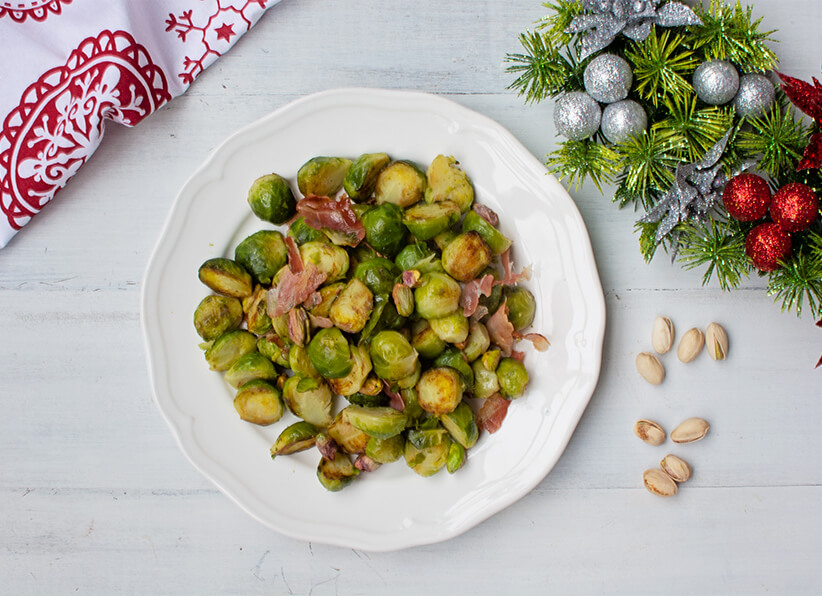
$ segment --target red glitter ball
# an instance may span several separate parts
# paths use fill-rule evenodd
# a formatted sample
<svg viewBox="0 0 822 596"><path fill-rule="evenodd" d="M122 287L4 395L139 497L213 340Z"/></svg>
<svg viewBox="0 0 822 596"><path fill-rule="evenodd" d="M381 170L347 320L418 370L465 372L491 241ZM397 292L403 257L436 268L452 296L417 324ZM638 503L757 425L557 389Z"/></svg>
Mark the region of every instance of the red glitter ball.
<svg viewBox="0 0 822 596"><path fill-rule="evenodd" d="M759 176L748 173L742 173L731 179L724 188L722 199L726 209L731 216L741 221L749 222L760 219L767 213L771 198L770 190L766 181Z"/></svg>
<svg viewBox="0 0 822 596"><path fill-rule="evenodd" d="M771 219L787 232L797 232L805 229L817 219L819 207L819 200L811 188L804 184L797 182L787 184L778 190L774 196L770 208Z"/></svg>
<svg viewBox="0 0 822 596"><path fill-rule="evenodd" d="M780 262L790 255L792 244L790 236L776 223L767 222L754 227L747 235L745 243L745 250L755 267L761 271L769 272L778 268Z"/></svg>

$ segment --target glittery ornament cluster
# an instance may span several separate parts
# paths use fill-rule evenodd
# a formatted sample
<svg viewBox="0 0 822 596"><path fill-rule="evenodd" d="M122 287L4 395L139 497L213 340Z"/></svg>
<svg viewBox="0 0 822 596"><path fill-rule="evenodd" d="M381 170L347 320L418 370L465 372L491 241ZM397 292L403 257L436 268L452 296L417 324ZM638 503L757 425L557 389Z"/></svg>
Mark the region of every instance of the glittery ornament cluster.
<svg viewBox="0 0 822 596"><path fill-rule="evenodd" d="M752 73L741 76L739 80L739 87L733 102L734 107L738 115L749 118L760 116L771 107L775 100L775 88L768 78L760 74Z"/></svg>
<svg viewBox="0 0 822 596"><path fill-rule="evenodd" d="M747 222L755 221L764 217L767 212L772 199L770 189L767 182L759 176L748 173L742 173L730 180L724 188L722 200L728 214L740 221Z"/></svg>
<svg viewBox="0 0 822 596"><path fill-rule="evenodd" d="M600 129L607 140L615 144L623 142L647 129L648 123L648 118L644 108L638 102L628 99L608 104L603 111Z"/></svg>
<svg viewBox="0 0 822 596"><path fill-rule="evenodd" d="M785 231L790 233L803 231L815 221L818 215L819 207L819 200L811 188L804 184L796 182L785 185L776 192L770 207L770 218Z"/></svg>
<svg viewBox="0 0 822 596"><path fill-rule="evenodd" d="M710 105L724 105L732 101L737 93L740 81L739 73L733 64L725 60L710 60L699 65L694 72L692 79L693 88L701 100Z"/></svg>
<svg viewBox="0 0 822 596"><path fill-rule="evenodd" d="M601 118L601 109L598 103L585 92L571 92L561 97L556 103L553 116L555 127L558 133L572 140L581 140L592 136L599 129Z"/></svg>
<svg viewBox="0 0 822 596"><path fill-rule="evenodd" d="M593 59L584 70L584 84L586 92L597 101L610 104L627 98L633 79L631 68L626 60L613 54L603 54Z"/></svg>
<svg viewBox="0 0 822 596"><path fill-rule="evenodd" d="M780 265L791 253L792 243L790 236L775 223L767 222L754 227L746 236L745 247L746 252L756 268L764 272L775 271Z"/></svg>

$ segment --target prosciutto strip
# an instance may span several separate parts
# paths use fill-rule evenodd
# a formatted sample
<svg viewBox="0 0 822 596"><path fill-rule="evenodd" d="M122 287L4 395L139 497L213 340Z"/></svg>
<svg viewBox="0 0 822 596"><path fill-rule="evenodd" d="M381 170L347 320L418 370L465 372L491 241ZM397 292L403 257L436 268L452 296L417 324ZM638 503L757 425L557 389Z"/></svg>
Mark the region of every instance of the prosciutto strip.
<svg viewBox="0 0 822 596"><path fill-rule="evenodd" d="M288 264L292 273L298 273L302 272L304 267L299 249L294 239L290 236L285 236L285 243L287 248Z"/></svg>
<svg viewBox="0 0 822 596"><path fill-rule="evenodd" d="M315 328L330 328L334 326L333 321L326 317L314 315L310 313L308 315L310 323Z"/></svg>
<svg viewBox="0 0 822 596"><path fill-rule="evenodd" d="M522 339L531 341L537 351L542 352L547 351L550 346L550 343L546 337L538 333L530 333L524 334L514 333L515 339Z"/></svg>
<svg viewBox="0 0 822 596"><path fill-rule="evenodd" d="M510 401L504 398L498 393L484 400L477 415L477 423L480 429L485 430L490 433L494 433L500 428L503 421L507 414L510 403Z"/></svg>
<svg viewBox="0 0 822 596"><path fill-rule="evenodd" d="M474 202L473 206L473 210L481 217L486 221L493 226L497 226L499 222L499 217L495 212L485 205Z"/></svg>
<svg viewBox="0 0 822 596"><path fill-rule="evenodd" d="M501 254L501 261L504 272L504 278L495 283L498 284L513 285L524 279L526 280L530 279L530 267L523 268L521 272L517 274L513 272L512 265L510 258L510 246L506 251Z"/></svg>
<svg viewBox="0 0 822 596"><path fill-rule="evenodd" d="M499 347L503 356L507 357L511 355L512 348L514 341L514 327L508 318L507 298L492 316L488 320L486 324L491 343Z"/></svg>
<svg viewBox="0 0 822 596"><path fill-rule="evenodd" d="M472 316L476 311L479 304L479 299L481 295L490 296L494 285L494 279L492 275L488 274L481 278L475 279L465 284L460 300L460 304L466 317Z"/></svg>
<svg viewBox="0 0 822 596"><path fill-rule="evenodd" d="M350 198L344 195L338 199L314 195L309 195L297 202L297 211L304 217L306 224L315 229L326 229L341 233L347 237L349 246L356 246L365 238L366 234L364 226L352 208Z"/></svg>
<svg viewBox="0 0 822 596"><path fill-rule="evenodd" d="M267 296L267 311L270 317L278 317L288 312L296 306L307 300L322 284L326 279L326 274L320 271L312 262L303 267L300 260L301 270L295 273L291 267L281 274L278 284L269 290Z"/></svg>

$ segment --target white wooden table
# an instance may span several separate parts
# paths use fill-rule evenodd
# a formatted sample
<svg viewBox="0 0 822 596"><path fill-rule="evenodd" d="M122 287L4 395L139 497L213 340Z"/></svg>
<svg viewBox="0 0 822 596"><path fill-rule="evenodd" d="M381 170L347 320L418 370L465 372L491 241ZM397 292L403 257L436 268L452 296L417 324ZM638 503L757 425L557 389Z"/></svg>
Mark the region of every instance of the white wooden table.
<svg viewBox="0 0 822 596"><path fill-rule="evenodd" d="M822 333L811 320L780 313L756 278L732 294L701 287L699 276L671 266L663 256L648 267L641 259L632 230L635 213L618 211L591 186L573 193L589 229L607 299L608 323L600 383L559 465L530 495L467 533L447 542L394 553L368 553L287 539L254 521L200 476L179 451L150 394L139 325L139 293L143 271L175 193L193 170L227 134L301 95L333 87L360 86L412 89L441 94L498 120L539 157L555 147L551 102L528 108L508 90L503 56L518 50L517 35L545 13L537 0L415 1L404 2L284 0L187 92L134 130L110 126L101 149L48 208L0 253L0 523L0 594L424 594L635 594L646 591L661 594L810 594L822 592L822 371L812 368L822 350ZM651 321L658 312L673 318L679 330L720 321L731 335L730 359L718 365L704 355L687 367L668 357L668 381L658 390L639 380L632 363L637 352L648 348ZM641 444L630 431L635 419L650 416L670 428L688 416L703 416L713 423L709 438L679 451L694 465L694 476L673 500L654 498L643 489L640 475L668 451ZM755 9L778 34L782 70L806 80L820 72L822 5L814 0L757 0Z"/></svg>

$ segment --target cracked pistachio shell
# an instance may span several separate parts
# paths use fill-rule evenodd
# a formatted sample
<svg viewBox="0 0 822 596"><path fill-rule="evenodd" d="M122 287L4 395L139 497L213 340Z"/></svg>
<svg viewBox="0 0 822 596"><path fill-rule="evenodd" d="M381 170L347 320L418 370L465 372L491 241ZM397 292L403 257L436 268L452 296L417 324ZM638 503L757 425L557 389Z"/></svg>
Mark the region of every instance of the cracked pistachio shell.
<svg viewBox="0 0 822 596"><path fill-rule="evenodd" d="M724 360L727 356L729 346L729 342L727 334L724 328L713 321L706 329L705 334L705 340L706 348L710 357L714 360L719 361Z"/></svg>
<svg viewBox="0 0 822 596"><path fill-rule="evenodd" d="M675 481L679 483L686 482L691 477L692 471L690 465L684 460L672 454L668 454L660 461L660 466L663 471Z"/></svg>
<svg viewBox="0 0 822 596"><path fill-rule="evenodd" d="M652 420L638 420L634 425L634 432L636 436L646 443L656 446L661 445L666 440L666 434L663 428L657 423Z"/></svg>
<svg viewBox="0 0 822 596"><path fill-rule="evenodd" d="M673 479L660 469L649 469L644 472L643 477L643 481L645 486L648 491L658 496L669 497L676 495L678 489L676 484Z"/></svg>
<svg viewBox="0 0 822 596"><path fill-rule="evenodd" d="M652 332L652 348L659 354L664 354L668 352L673 345L675 334L674 325L670 318L666 317L657 316L654 321Z"/></svg>
<svg viewBox="0 0 822 596"><path fill-rule="evenodd" d="M704 419L693 417L685 420L671 432L671 439L676 443L691 443L700 440L706 436L710 427L709 423Z"/></svg>

